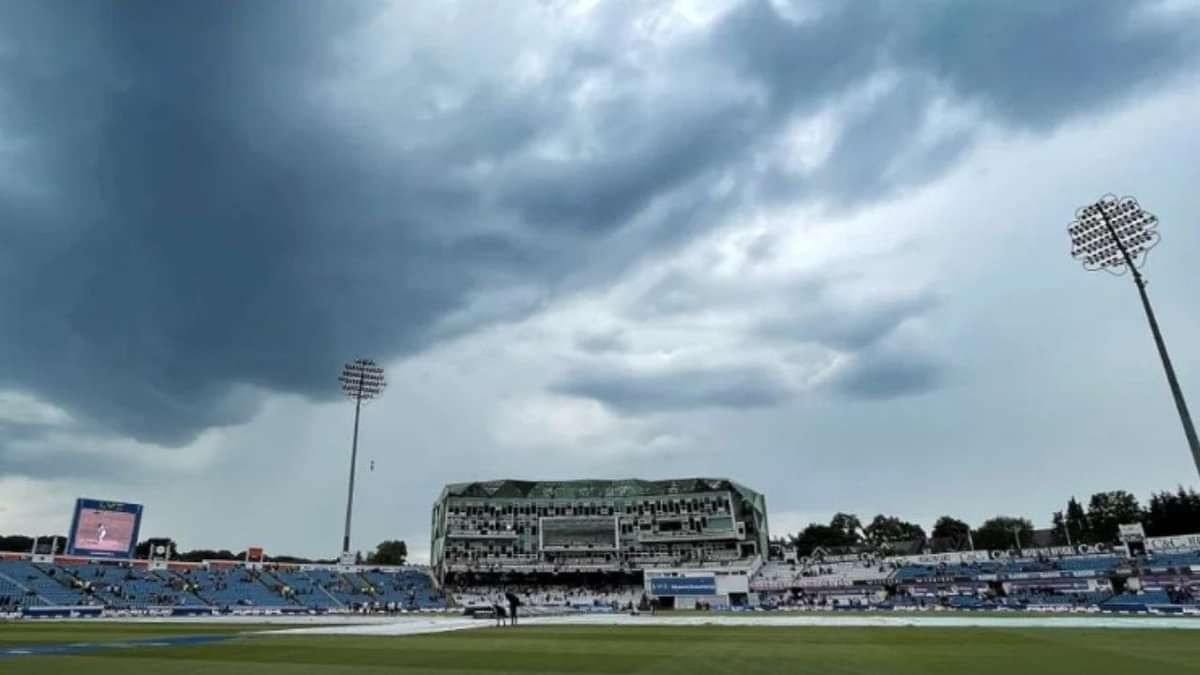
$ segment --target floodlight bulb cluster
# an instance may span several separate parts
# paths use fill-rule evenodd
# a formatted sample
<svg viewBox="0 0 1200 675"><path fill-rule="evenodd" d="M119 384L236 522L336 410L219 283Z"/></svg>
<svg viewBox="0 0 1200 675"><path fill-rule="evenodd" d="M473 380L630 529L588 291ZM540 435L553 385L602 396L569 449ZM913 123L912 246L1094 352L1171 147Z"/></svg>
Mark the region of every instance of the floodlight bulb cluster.
<svg viewBox="0 0 1200 675"><path fill-rule="evenodd" d="M342 390L349 398L365 401L372 399L380 395L386 387L386 381L383 369L370 359L358 359L352 362L347 363L338 378Z"/></svg>
<svg viewBox="0 0 1200 675"><path fill-rule="evenodd" d="M1130 260L1136 268L1142 265L1149 250L1159 242L1159 235L1155 228L1158 222L1157 217L1143 210L1133 197L1118 198L1112 195L1105 195L1100 201L1079 209L1074 220L1068 228L1072 244L1071 255L1089 270L1105 270L1118 274L1123 273Z"/></svg>

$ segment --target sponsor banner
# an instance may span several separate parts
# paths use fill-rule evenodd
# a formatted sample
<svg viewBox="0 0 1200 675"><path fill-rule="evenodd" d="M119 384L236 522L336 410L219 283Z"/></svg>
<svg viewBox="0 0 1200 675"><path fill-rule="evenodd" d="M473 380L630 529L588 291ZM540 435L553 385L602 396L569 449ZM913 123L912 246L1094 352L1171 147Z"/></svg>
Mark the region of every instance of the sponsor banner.
<svg viewBox="0 0 1200 675"><path fill-rule="evenodd" d="M715 596L717 593L715 576L695 577L651 577L650 582L652 596Z"/></svg>
<svg viewBox="0 0 1200 675"><path fill-rule="evenodd" d="M95 606L74 607L68 606L59 607L23 607L21 611L23 617L32 618L70 618L101 617L103 612L103 607Z"/></svg>
<svg viewBox="0 0 1200 675"><path fill-rule="evenodd" d="M1077 548L1073 546L1058 546L1054 547L1022 549L1020 553L1021 557L1034 558L1042 557L1046 558L1064 556L1070 556L1077 555L1079 552Z"/></svg>
<svg viewBox="0 0 1200 675"><path fill-rule="evenodd" d="M1041 579L1043 578L1040 573L1024 572L1016 572L1005 575L1007 579L1015 581L1032 580Z"/></svg>
<svg viewBox="0 0 1200 675"><path fill-rule="evenodd" d="M1146 548L1151 551L1179 551L1200 550L1200 534L1165 537L1150 537L1145 539Z"/></svg>
<svg viewBox="0 0 1200 675"><path fill-rule="evenodd" d="M817 577L800 577L795 582L796 586L802 588L836 587L852 585L846 576L842 575L838 575L832 576L824 575Z"/></svg>
<svg viewBox="0 0 1200 675"><path fill-rule="evenodd" d="M1081 570L1079 571L1054 571L1032 572L1016 572L1003 575L1006 580L1034 580L1073 579L1075 578L1084 579L1096 576L1096 570Z"/></svg>
<svg viewBox="0 0 1200 675"><path fill-rule="evenodd" d="M1017 551L990 551L992 559L1035 558L1045 558L1064 557L1078 555L1106 554L1111 552L1110 546L1106 544L1085 544L1076 546L1062 546L1024 549Z"/></svg>
<svg viewBox="0 0 1200 675"><path fill-rule="evenodd" d="M894 557L886 559L890 562L902 565L922 565L935 566L943 564L950 565L955 564L987 562L993 558L990 551L969 551L965 552L953 552L937 554L928 554Z"/></svg>
<svg viewBox="0 0 1200 675"><path fill-rule="evenodd" d="M824 555L820 557L820 561L828 563L853 562L864 560L870 556L860 554L846 554L842 555Z"/></svg>

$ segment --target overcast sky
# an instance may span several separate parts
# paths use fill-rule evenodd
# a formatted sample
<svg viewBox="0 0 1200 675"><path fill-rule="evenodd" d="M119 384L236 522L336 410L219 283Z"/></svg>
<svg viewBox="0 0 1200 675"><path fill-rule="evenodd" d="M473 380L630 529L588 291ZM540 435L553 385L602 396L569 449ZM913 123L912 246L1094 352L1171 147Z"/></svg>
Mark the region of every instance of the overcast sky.
<svg viewBox="0 0 1200 675"><path fill-rule="evenodd" d="M1132 194L1161 219L1162 240L1145 267L1182 383L1200 408L1200 124L1200 7L1192 1L652 2L0 2L0 533L64 533L78 495L145 503L144 535L174 537L184 548L265 546L268 552L331 556L340 544L353 408L338 396L336 377L345 360L369 355L388 367L389 389L363 412L354 541L361 549L398 536L420 557L428 552L429 510L443 483L487 479L731 477L766 494L774 536L842 511L897 514L929 526L942 513L978 522L995 514L1028 515L1041 527L1068 496L1122 488L1144 497L1197 479L1131 279L1087 272L1068 256L1067 228L1077 208L1109 192Z"/></svg>

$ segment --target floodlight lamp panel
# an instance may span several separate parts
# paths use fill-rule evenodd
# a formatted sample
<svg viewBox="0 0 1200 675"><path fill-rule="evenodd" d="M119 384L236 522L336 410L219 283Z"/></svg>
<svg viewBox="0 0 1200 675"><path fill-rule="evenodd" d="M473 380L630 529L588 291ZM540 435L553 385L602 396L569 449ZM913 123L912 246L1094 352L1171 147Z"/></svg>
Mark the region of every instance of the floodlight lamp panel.
<svg viewBox="0 0 1200 675"><path fill-rule="evenodd" d="M386 387L386 381L383 368L370 359L361 358L345 364L342 372L338 377L338 381L342 390L347 396L360 402L364 403L380 395Z"/></svg>
<svg viewBox="0 0 1200 675"><path fill-rule="evenodd" d="M1071 239L1071 255L1090 271L1105 270L1118 275L1123 274L1128 264L1125 257L1125 251L1135 267L1141 268L1148 253L1159 241L1159 235L1155 228L1158 222L1157 217L1143 210L1133 197L1118 198L1110 193L1094 203L1077 209L1076 218L1068 228Z"/></svg>

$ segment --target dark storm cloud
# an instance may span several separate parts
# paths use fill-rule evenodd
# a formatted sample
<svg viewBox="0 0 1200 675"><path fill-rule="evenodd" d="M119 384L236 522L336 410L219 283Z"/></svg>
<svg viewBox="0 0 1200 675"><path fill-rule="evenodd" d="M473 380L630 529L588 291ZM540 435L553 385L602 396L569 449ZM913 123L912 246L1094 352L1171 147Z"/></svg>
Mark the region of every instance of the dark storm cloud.
<svg viewBox="0 0 1200 675"><path fill-rule="evenodd" d="M597 400L620 412L632 414L685 411L702 407L753 408L775 405L791 395L786 383L780 381L777 374L765 368L741 367L716 367L662 372L643 372L611 368L581 371L569 374L554 389L566 395Z"/></svg>
<svg viewBox="0 0 1200 675"><path fill-rule="evenodd" d="M232 387L238 383L325 396L342 359L365 353L384 356L420 348L436 321L463 306L471 289L511 278L532 251L473 230L477 192L403 158L375 157L335 125L301 104L306 85L336 63L321 52L347 18L276 16L261 5L154 4L113 10L52 6L23 26L43 31L26 42L6 66L0 86L16 107L3 129L33 142L35 155L56 163L46 174L53 196L40 203L4 200L5 266L21 292L5 294L6 344L0 354L0 379L136 437L168 444L187 442L202 428L245 421L255 412L255 396ZM504 139L503 123L493 118L482 124ZM94 50L84 56L63 47L83 42ZM477 151L496 151L498 144L489 138ZM443 146L463 142L456 133Z"/></svg>
<svg viewBox="0 0 1200 675"><path fill-rule="evenodd" d="M1185 51L1188 21L1155 21L1131 3L837 3L811 22L791 23L762 1L738 7L673 62L691 78L671 77L675 87L649 94L636 85L647 75L620 62L622 54L580 49L537 91L499 81L468 86L449 81L433 55L417 54L402 71L381 78L370 98L397 101L378 129L320 102L324 84L357 76L358 65L333 47L378 8L366 3L7 3L0 7L0 258L0 387L30 391L83 420L147 441L183 445L207 427L238 423L255 414L258 388L318 397L333 395L332 378L343 360L365 353L383 359L420 350L442 335L535 309L538 300L477 306L480 293L555 285L610 247L621 252L609 273L656 248L684 240L737 204L709 197L697 180L745 168L791 117L812 112L887 69L914 84L853 119L826 166L779 192L862 201L937 175L969 145L968 133L951 134L927 148L909 138L937 95L960 96L1006 124L1038 129L1112 103L1142 85L1190 67L1192 54ZM635 375L584 378L569 389L630 401L629 408L695 405L761 406L782 395L768 377L722 374L701 377L691 393L675 394ZM629 84L623 95L589 111L597 152L585 159L548 160L529 151L534 142L569 135L567 95L583 73L608 70ZM418 113L426 86L464 87L461 107L431 116ZM645 208L672 194L679 198L632 244L619 236ZM760 89L765 100L735 88L708 91L705 68ZM494 176L471 178L467 169L484 159L499 168ZM887 385L855 384L849 390L889 390ZM406 138L402 151L381 139Z"/></svg>

